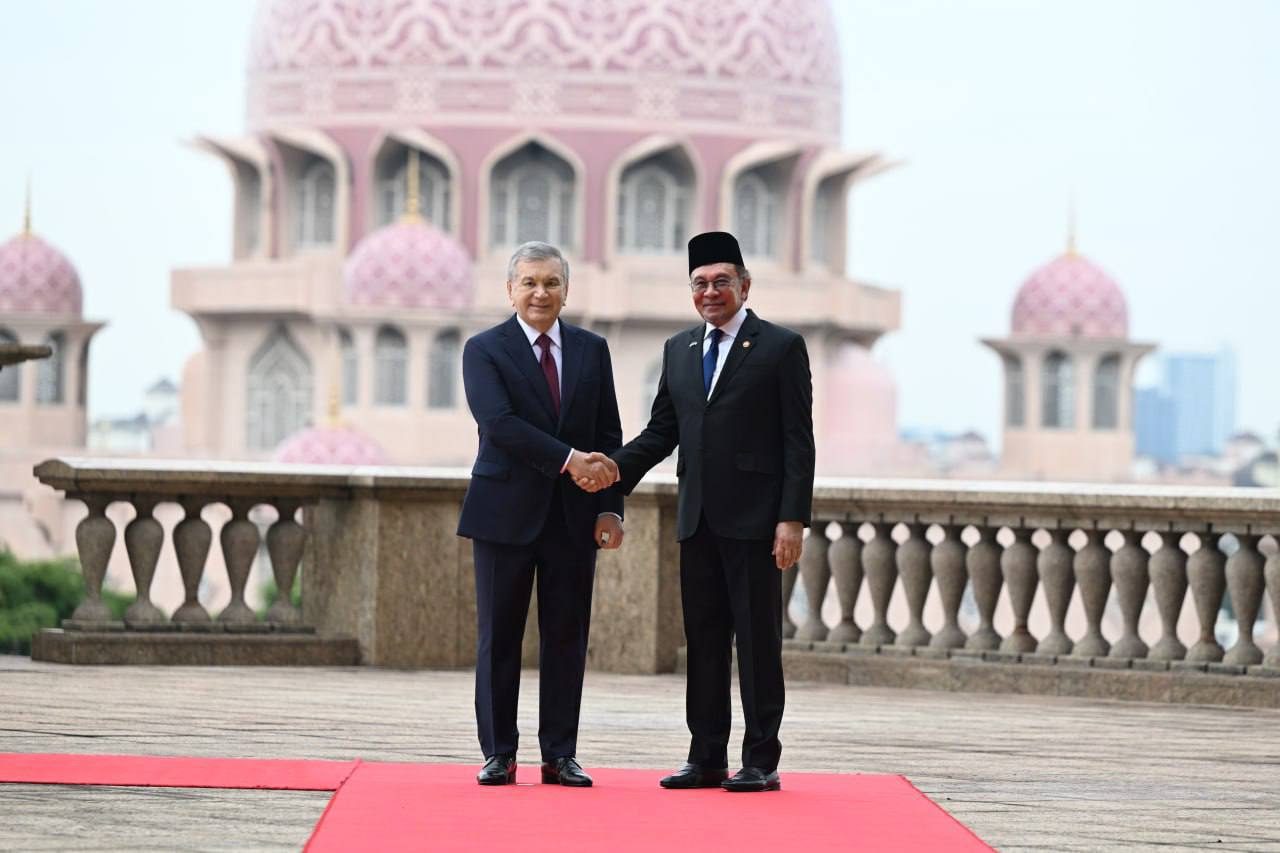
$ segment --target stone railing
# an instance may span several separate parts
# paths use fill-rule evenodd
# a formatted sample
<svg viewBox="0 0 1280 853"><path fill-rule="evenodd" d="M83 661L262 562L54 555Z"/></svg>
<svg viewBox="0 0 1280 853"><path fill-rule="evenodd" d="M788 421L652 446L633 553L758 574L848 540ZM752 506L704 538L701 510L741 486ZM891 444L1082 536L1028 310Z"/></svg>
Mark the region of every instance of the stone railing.
<svg viewBox="0 0 1280 853"><path fill-rule="evenodd" d="M1275 490L905 481L859 481L821 487L815 492L815 523L804 547L797 574L810 606L800 625L783 624L792 649L842 653L871 651L935 659L943 658L1156 671L1197 671L1225 674L1280 675L1280 642L1265 652L1254 638L1268 590L1273 614L1280 609L1280 559L1273 536L1280 531L1280 493ZM1239 629L1233 645L1225 650L1215 635L1225 594ZM1178 635L1189 593L1197 624L1189 646ZM963 631L959 614L967 589L977 610L976 626ZM864 585L871 613L860 625L854 615ZM900 583L899 623L891 625L890 604ZM997 625L997 605L1004 607L1004 630ZM1068 627L1069 610L1079 624L1074 634ZM794 573L783 582L789 587L797 581ZM1075 595L1083 607L1070 610Z"/></svg>
<svg viewBox="0 0 1280 853"><path fill-rule="evenodd" d="M828 479L815 488L814 519L798 568L782 575L788 600L797 582L803 589L784 620L792 676L986 690L975 663L1028 691L1071 692L1056 673L1077 669L1201 675L1199 701L1211 701L1218 683L1203 679L1280 675L1280 644L1274 643L1274 615L1260 641L1254 638L1269 588L1273 613L1280 604L1280 560L1273 537L1280 529L1280 491L1262 490ZM293 638L295 651L305 639L346 638L346 662L409 667L472 665L475 645L474 574L469 543L455 535L458 510L469 478L464 470L322 467L193 462L68 459L45 462L35 470L40 480L90 507L76 537L89 595L56 641L83 639L81 661L113 659L90 649L124 635L149 648L177 634L227 646L239 638ZM672 671L682 643L674 481L656 476L627 501L627 540L622 549L599 555L588 664L618 673ZM302 611L282 597L261 622L245 603L248 572L261 541L250 511L268 505L277 517L264 536L277 589L288 591L302 566ZM139 598L121 622L112 623L98 596L108 556L121 533ZM214 503L231 511L218 536L232 596L214 620L199 600L215 534L201 511ZM168 617L148 597L166 537L171 541L186 600ZM181 661L290 662L243 643L238 653L177 656ZM1214 634L1224 600L1229 601L1240 632L1227 650ZM935 676L952 663L966 666L963 678L902 678L916 664ZM113 501L132 505L136 516L120 532L105 510ZM1280 705L1280 679L1266 678L1268 695ZM167 526L156 518L160 506L183 517ZM536 620L531 619L525 648L533 662ZM996 664L1017 665L1014 677ZM157 651L141 660L167 660Z"/></svg>
<svg viewBox="0 0 1280 853"><path fill-rule="evenodd" d="M475 632L474 574L469 543L455 536L459 508L469 479L463 470L71 458L46 461L34 469L38 480L89 507L75 532L87 597L62 629L37 636L32 657L66 662L201 663L357 663L397 666L471 666L474 662ZM627 551L601 553L594 599L591 666L612 671L670 671L675 665L680 633L672 486L649 485L629 502ZM246 585L263 540L254 519L266 507L275 518L264 535L278 597L262 621L248 605ZM137 594L122 620L114 620L100 597L110 556L121 536ZM217 533L231 599L213 619L199 596L210 569L214 530L207 519L209 507L231 515ZM150 595L169 540L185 595L170 616L154 604ZM107 510L112 504L132 507L134 517L119 530ZM302 567L302 610L291 605L288 593ZM526 660L536 660L536 618L526 633ZM157 516L172 516L180 506L182 518L166 527Z"/></svg>

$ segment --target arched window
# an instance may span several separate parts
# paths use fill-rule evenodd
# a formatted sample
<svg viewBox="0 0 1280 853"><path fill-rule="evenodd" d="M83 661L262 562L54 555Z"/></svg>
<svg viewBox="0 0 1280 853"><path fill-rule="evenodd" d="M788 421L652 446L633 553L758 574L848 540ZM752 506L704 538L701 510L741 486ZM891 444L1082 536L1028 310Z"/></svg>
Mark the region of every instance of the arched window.
<svg viewBox="0 0 1280 853"><path fill-rule="evenodd" d="M336 178L333 166L320 158L312 157L302 171L295 193L295 245L299 248L328 246L334 243Z"/></svg>
<svg viewBox="0 0 1280 853"><path fill-rule="evenodd" d="M283 327L277 327L250 359L247 388L246 443L251 450L266 451L273 449L285 439L311 422L312 376L310 362Z"/></svg>
<svg viewBox="0 0 1280 853"><path fill-rule="evenodd" d="M561 158L536 143L531 142L500 161L493 169L490 194L490 243L494 247L514 246L533 239L557 244L562 249L573 248L575 212L575 187L572 167Z"/></svg>
<svg viewBox="0 0 1280 853"><path fill-rule="evenodd" d="M261 242L261 233L262 181L257 169L241 166L238 169L240 177L238 198L239 212L239 231L238 238L241 256L251 256L258 250Z"/></svg>
<svg viewBox="0 0 1280 853"><path fill-rule="evenodd" d="M1048 354L1043 362L1042 375L1042 426L1052 428L1071 428L1075 427L1074 406L1074 374L1071 359L1066 353L1055 351Z"/></svg>
<svg viewBox="0 0 1280 853"><path fill-rule="evenodd" d="M0 368L0 402L15 402L19 400L20 394L20 365L15 364ZM15 335L0 327L0 344L18 345L19 341Z"/></svg>
<svg viewBox="0 0 1280 853"><path fill-rule="evenodd" d="M350 332L345 329L339 329L339 343L341 378L341 401L344 406L353 406L358 404L358 358L354 340Z"/></svg>
<svg viewBox="0 0 1280 853"><path fill-rule="evenodd" d="M461 337L459 332L451 329L440 332L433 341L429 356L427 399L429 409L453 409L457 403L457 380L460 373L459 361L461 348Z"/></svg>
<svg viewBox="0 0 1280 853"><path fill-rule="evenodd" d="M1022 360L1018 356L1004 355L1005 383L1006 425L1010 427L1021 427L1025 425L1025 373Z"/></svg>
<svg viewBox="0 0 1280 853"><path fill-rule="evenodd" d="M843 219L839 215L838 205L840 200L838 192L840 182L834 178L827 178L819 183L814 199L813 215L810 227L810 259L816 263L834 269L834 256L838 238L838 228Z"/></svg>
<svg viewBox="0 0 1280 853"><path fill-rule="evenodd" d="M782 201L782 187L771 169L755 169L742 173L735 182L733 214L734 228L744 256L776 256L780 248Z"/></svg>
<svg viewBox="0 0 1280 853"><path fill-rule="evenodd" d="M418 213L424 219L442 230L449 231L451 198L448 171L442 162L428 153L419 150L419 166L420 192ZM407 213L407 197L409 148L399 147L386 156L379 168L378 191L378 225L386 225L397 221Z"/></svg>
<svg viewBox="0 0 1280 853"><path fill-rule="evenodd" d="M398 406L406 405L407 400L407 385L408 349L406 339L402 333L392 327L384 326L377 333L375 341L375 373L374 402L379 405Z"/></svg>
<svg viewBox="0 0 1280 853"><path fill-rule="evenodd" d="M693 193L693 177L691 167L673 152L665 152L628 167L622 174L619 189L617 244L620 252L647 253L669 253L683 251L688 237Z"/></svg>
<svg viewBox="0 0 1280 853"><path fill-rule="evenodd" d="M1094 429L1116 429L1119 425L1118 405L1119 401L1120 367L1120 358L1118 354L1108 354L1099 361L1095 373L1093 387L1093 405L1092 420Z"/></svg>
<svg viewBox="0 0 1280 853"><path fill-rule="evenodd" d="M65 399L65 354L66 342L65 335L60 332L52 332L46 337L44 344L53 350L51 357L37 362L37 404L61 404Z"/></svg>

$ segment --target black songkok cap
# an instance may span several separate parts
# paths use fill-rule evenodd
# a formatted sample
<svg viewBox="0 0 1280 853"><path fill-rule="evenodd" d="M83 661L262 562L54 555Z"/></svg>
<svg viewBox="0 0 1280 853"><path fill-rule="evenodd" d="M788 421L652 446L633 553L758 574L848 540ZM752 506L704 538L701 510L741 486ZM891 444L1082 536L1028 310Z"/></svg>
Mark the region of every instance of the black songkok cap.
<svg viewBox="0 0 1280 853"><path fill-rule="evenodd" d="M688 242L689 273L702 266L719 263L730 263L739 266L745 266L738 242L734 236L728 232L714 231L696 235Z"/></svg>

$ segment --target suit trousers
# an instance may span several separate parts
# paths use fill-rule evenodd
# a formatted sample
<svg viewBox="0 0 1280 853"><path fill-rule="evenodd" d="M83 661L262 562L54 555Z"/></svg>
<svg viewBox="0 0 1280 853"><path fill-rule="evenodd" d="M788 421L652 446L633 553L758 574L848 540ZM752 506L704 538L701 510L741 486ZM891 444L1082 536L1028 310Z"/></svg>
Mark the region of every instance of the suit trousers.
<svg viewBox="0 0 1280 853"><path fill-rule="evenodd" d="M589 627L596 548L589 530L572 539L566 525L558 483L541 534L530 545L511 545L473 540L478 622L475 706L480 746L486 759L495 755L515 755L518 745L517 711L525 624L536 579L538 598L540 707L539 712L539 743L543 762L575 754Z"/></svg>
<svg viewBox="0 0 1280 853"><path fill-rule="evenodd" d="M781 654L781 574L771 553L772 541L730 539L713 534L703 517L693 536L681 542L681 593L687 649L686 719L692 737L688 761L709 768L725 768L732 718L730 686L733 642L736 635L740 691L745 723L741 765L776 771L781 751L778 735L784 708L785 694Z"/></svg>

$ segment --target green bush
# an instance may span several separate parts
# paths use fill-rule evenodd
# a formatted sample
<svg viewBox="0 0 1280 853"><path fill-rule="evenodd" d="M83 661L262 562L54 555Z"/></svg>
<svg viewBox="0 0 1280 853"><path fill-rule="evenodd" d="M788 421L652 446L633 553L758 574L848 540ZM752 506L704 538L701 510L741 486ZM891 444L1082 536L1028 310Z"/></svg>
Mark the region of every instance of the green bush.
<svg viewBox="0 0 1280 853"><path fill-rule="evenodd" d="M85 596L84 581L75 559L69 559L21 562L8 550L0 550L0 653L30 654L31 636L41 629L57 627L63 619L69 618ZM134 597L104 590L102 598L116 618L120 618Z"/></svg>

